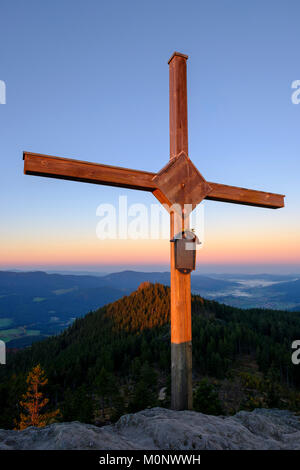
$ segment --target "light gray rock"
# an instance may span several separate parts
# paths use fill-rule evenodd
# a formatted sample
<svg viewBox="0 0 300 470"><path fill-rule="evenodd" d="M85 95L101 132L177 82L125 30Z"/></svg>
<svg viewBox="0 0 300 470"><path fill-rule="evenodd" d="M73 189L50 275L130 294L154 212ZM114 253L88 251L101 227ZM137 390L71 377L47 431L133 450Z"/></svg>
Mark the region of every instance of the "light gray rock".
<svg viewBox="0 0 300 470"><path fill-rule="evenodd" d="M43 428L29 428L23 431L0 430L0 449L34 449L38 450L55 449L68 449L131 450L135 449L150 450L171 450L234 449L300 449L300 419L289 411L259 409L249 412L242 411L231 417L218 417L190 411L174 411L161 408L145 409L140 412L123 416L115 425L105 426L101 428L77 422L67 423L56 423Z"/></svg>

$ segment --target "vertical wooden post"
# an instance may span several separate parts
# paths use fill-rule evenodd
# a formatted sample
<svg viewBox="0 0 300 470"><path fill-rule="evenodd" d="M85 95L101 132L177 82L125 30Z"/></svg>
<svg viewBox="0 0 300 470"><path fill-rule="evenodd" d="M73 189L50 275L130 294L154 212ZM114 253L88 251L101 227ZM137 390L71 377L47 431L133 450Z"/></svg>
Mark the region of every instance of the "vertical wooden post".
<svg viewBox="0 0 300 470"><path fill-rule="evenodd" d="M171 377L172 381L171 392L171 409L180 410L192 409L192 339L191 316L191 293L190 274L184 274L175 269L175 244L170 242L171 256ZM183 150L188 156L188 132L187 109L187 87L186 66L187 56L179 53L175 52L169 61L169 81L170 103L170 160L179 154ZM182 230L184 215L180 216L177 212L172 212L170 218L170 231L171 239ZM188 228L188 217L184 221L185 228Z"/></svg>

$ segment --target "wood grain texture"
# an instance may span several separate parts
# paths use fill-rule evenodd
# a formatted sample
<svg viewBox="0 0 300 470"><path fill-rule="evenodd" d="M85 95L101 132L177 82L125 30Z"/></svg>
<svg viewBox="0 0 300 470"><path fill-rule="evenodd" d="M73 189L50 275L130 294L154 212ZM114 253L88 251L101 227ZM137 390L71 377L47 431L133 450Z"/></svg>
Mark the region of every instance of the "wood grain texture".
<svg viewBox="0 0 300 470"><path fill-rule="evenodd" d="M171 405L172 409L192 409L192 347L191 302L191 283L190 274L183 274L175 268L175 243L170 243L171 300L171 378L172 382ZM182 152L188 155L187 98L186 67L187 57L174 54L169 62L170 110L170 160L174 159ZM170 215L170 236L172 240L177 233L189 228L189 216L184 217L183 214L173 211ZM185 344L189 344L188 348L184 347Z"/></svg>
<svg viewBox="0 0 300 470"><path fill-rule="evenodd" d="M184 151L170 159L169 163L162 168L153 179L158 188L168 202L169 206L175 205L179 205L180 215L184 209L186 214L192 211L211 191L212 189Z"/></svg>
<svg viewBox="0 0 300 470"><path fill-rule="evenodd" d="M171 242L170 245L170 261L171 283L171 342L178 344L192 340L191 311L191 283L190 274L183 274L175 268L175 243ZM171 239L182 230L182 218L174 211L170 216L170 231ZM185 229L188 229L189 218L186 218L184 222Z"/></svg>
<svg viewBox="0 0 300 470"><path fill-rule="evenodd" d="M30 175L78 181L96 184L122 187L153 192L159 201L164 203L168 203L168 199L162 194L155 182L156 173L124 168L53 156L29 152L23 152L24 166L24 173ZM213 190L204 198L209 200L261 207L274 209L284 207L284 195L265 192L232 186L217 183L207 182Z"/></svg>
<svg viewBox="0 0 300 470"><path fill-rule="evenodd" d="M177 410L192 409L192 330L191 307L191 275L182 273L175 268L175 243L170 243L170 262L171 284L170 294L171 298L171 378L172 385L171 390L171 408ZM176 212L172 212L170 216L170 231L171 239L183 228L182 224L187 230L189 222L189 217L184 219Z"/></svg>
<svg viewBox="0 0 300 470"><path fill-rule="evenodd" d="M272 209L276 209L284 207L284 195L260 191L237 187L221 184L209 182L210 187L212 188L211 192L207 195L205 199L210 200L253 206Z"/></svg>
<svg viewBox="0 0 300 470"><path fill-rule="evenodd" d="M24 173L28 175L33 175L63 179L83 182L97 184L121 187L153 192L156 187L152 180L154 175L153 173L106 165L46 155L24 152L23 156L24 160Z"/></svg>
<svg viewBox="0 0 300 470"><path fill-rule="evenodd" d="M188 126L187 103L187 82L186 63L188 56L178 53L174 53L169 61L169 119L170 141L170 158L174 157L182 151L188 155Z"/></svg>

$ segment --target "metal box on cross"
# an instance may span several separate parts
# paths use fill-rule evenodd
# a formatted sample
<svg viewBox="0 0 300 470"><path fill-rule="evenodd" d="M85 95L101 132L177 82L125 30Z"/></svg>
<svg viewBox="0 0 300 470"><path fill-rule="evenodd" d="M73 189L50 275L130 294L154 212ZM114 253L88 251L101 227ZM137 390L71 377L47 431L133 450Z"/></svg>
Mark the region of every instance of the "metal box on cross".
<svg viewBox="0 0 300 470"><path fill-rule="evenodd" d="M174 236L174 238L169 240L175 244L175 268L179 271L184 274L188 274L195 269L196 265L196 245L200 243L198 238L194 232L189 230L186 230L181 232Z"/></svg>

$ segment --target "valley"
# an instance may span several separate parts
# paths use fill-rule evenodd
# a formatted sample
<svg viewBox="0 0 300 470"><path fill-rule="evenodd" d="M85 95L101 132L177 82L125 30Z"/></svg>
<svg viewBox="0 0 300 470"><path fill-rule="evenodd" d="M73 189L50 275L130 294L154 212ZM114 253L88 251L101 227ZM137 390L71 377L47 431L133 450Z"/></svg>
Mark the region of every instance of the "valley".
<svg viewBox="0 0 300 470"><path fill-rule="evenodd" d="M121 298L137 289L142 282L160 283L168 286L170 282L170 272L148 272L126 271L100 275L87 274L83 275L69 274L47 273L41 271L27 272L0 271L0 339L6 342L8 348L20 348L28 346L33 342L59 333L72 324L75 319L106 304ZM238 308L263 308L300 311L300 276L276 275L265 274L257 275L242 275L216 274L204 275L197 272L191 276L191 285L192 293Z"/></svg>

